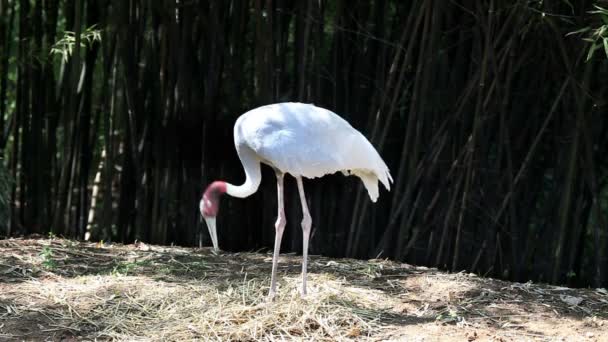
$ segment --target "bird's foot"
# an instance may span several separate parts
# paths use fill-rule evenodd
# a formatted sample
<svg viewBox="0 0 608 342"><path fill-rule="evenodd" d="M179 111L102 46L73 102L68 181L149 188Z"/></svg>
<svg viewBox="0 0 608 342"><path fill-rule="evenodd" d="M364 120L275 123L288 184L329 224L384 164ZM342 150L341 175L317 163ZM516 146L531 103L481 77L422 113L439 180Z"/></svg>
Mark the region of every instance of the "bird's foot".
<svg viewBox="0 0 608 342"><path fill-rule="evenodd" d="M268 296L266 297L266 301L269 302L275 301L274 300L276 296L276 292L274 290L270 290Z"/></svg>
<svg viewBox="0 0 608 342"><path fill-rule="evenodd" d="M307 292L305 288L301 290L300 292L300 296L303 300L304 299L307 297Z"/></svg>

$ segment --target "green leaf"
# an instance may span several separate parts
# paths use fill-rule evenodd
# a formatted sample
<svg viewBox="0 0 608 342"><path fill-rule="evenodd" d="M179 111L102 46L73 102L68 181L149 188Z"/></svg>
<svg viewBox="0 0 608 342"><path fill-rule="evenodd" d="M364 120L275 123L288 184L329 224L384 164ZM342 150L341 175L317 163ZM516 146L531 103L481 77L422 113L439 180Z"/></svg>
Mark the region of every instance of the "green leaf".
<svg viewBox="0 0 608 342"><path fill-rule="evenodd" d="M592 57L594 53L594 52L598 45L597 44L593 44L590 48L587 55L586 62L588 62Z"/></svg>
<svg viewBox="0 0 608 342"><path fill-rule="evenodd" d="M608 59L608 37L604 37L603 40L603 45L605 53Z"/></svg>
<svg viewBox="0 0 608 342"><path fill-rule="evenodd" d="M598 10L594 11L590 11L589 13L593 13L608 14L608 9L606 9L602 7L595 4L593 6Z"/></svg>
<svg viewBox="0 0 608 342"><path fill-rule="evenodd" d="M585 27L575 31L567 33L566 36L568 36L572 35L586 32L590 30L591 29L588 25L587 27Z"/></svg>

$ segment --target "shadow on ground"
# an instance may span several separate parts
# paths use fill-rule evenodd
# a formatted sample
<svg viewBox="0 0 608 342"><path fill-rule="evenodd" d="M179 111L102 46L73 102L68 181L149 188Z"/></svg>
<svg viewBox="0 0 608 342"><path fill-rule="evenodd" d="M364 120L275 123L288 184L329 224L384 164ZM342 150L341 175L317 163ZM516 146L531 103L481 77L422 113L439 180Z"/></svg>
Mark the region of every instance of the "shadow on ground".
<svg viewBox="0 0 608 342"><path fill-rule="evenodd" d="M531 337L542 340L576 336L593 340L605 334L608 328L608 293L600 289L572 289L528 283L524 284L484 278L464 273L450 274L427 268L381 260L332 259L314 256L309 261L309 298L303 301L298 296L301 257L291 254L281 256L279 271L279 295L273 303L266 302L271 266L271 254L245 253L213 254L208 250L144 245L105 245L57 239L11 239L0 241L0 338L19 339L53 338L182 339L209 337L219 339L254 339L261 336L327 339L392 338L402 336L420 336L430 338L452 337L473 340L486 337L495 338ZM154 326L157 331L150 333L148 326Z"/></svg>

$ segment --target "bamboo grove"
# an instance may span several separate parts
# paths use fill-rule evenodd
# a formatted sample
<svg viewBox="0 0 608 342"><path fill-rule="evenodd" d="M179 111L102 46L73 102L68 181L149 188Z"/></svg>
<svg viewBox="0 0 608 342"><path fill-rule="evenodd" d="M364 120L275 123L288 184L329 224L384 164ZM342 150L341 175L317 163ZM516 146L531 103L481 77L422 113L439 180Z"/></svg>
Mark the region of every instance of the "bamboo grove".
<svg viewBox="0 0 608 342"><path fill-rule="evenodd" d="M371 204L357 178L337 175L306 181L313 220L311 254L365 258L380 257L521 281L531 280L576 286L608 285L608 119L606 112L608 77L608 16L603 1L347 0L118 1L100 0L0 0L0 139L7 182L3 194L11 210L1 235L52 234L81 239L187 245L210 244L197 207L202 191L211 180L224 179L237 183L245 179L232 143L232 125L239 114L260 105L282 101L312 102L341 114L369 138L386 160L396 181L391 192L382 192L378 203ZM273 246L276 192L272 171L264 167L262 187L251 199L223 198L219 237L222 247L229 250L256 250ZM286 179L287 226L283 249L301 251L300 209L294 180Z"/></svg>

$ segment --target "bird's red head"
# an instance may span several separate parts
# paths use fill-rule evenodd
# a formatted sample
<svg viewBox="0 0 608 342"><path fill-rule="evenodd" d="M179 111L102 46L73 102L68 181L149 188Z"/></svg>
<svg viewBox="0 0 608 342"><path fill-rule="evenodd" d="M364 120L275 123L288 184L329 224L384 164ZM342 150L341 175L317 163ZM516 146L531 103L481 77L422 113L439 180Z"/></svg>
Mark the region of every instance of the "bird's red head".
<svg viewBox="0 0 608 342"><path fill-rule="evenodd" d="M199 205L201 213L204 217L215 217L219 210L219 202L221 195L227 191L227 187L225 182L221 181L215 181L209 185L205 191Z"/></svg>

